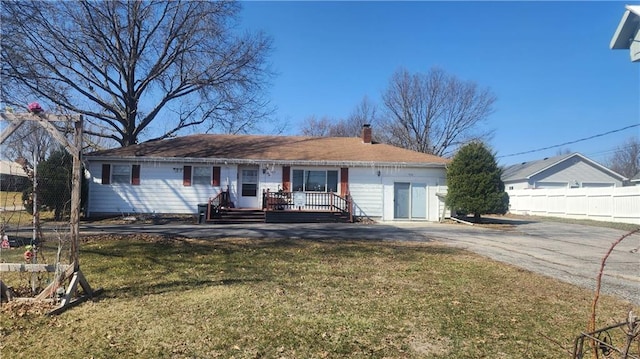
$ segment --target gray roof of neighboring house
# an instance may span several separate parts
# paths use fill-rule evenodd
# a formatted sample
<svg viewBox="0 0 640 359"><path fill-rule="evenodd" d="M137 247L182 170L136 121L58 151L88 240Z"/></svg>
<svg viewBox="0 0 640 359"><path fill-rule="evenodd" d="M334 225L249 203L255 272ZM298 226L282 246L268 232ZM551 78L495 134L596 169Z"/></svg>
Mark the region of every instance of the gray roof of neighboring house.
<svg viewBox="0 0 640 359"><path fill-rule="evenodd" d="M555 165L574 157L578 157L585 161L622 180L626 179L625 177L578 153L572 153L543 159L516 164L503 168L502 179L505 182L512 181L516 181L528 179L541 172Z"/></svg>
<svg viewBox="0 0 640 359"><path fill-rule="evenodd" d="M10 175L23 177L27 177L27 175L21 165L15 162L10 161L6 160L0 160L0 174L6 175Z"/></svg>
<svg viewBox="0 0 640 359"><path fill-rule="evenodd" d="M640 172L639 172L629 181L634 182L639 182L640 180Z"/></svg>

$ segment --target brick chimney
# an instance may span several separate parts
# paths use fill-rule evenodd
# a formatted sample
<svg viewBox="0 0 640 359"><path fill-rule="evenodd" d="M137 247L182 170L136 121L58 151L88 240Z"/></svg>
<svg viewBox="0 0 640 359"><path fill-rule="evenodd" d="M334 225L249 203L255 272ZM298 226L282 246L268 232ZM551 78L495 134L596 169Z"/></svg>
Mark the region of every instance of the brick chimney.
<svg viewBox="0 0 640 359"><path fill-rule="evenodd" d="M363 143L366 143L371 144L372 142L372 132L371 125L369 124L364 124L362 128L362 139Z"/></svg>

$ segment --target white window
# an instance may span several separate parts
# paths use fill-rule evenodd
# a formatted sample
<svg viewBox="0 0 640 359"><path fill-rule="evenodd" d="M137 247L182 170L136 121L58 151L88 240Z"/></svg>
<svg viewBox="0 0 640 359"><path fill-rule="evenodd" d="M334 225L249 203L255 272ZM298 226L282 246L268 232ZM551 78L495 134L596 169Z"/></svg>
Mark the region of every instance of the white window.
<svg viewBox="0 0 640 359"><path fill-rule="evenodd" d="M114 164L112 166L111 183L129 184L131 181L131 165L120 165Z"/></svg>
<svg viewBox="0 0 640 359"><path fill-rule="evenodd" d="M322 192L337 192L338 188L338 170L299 170L293 170L292 187L293 191Z"/></svg>
<svg viewBox="0 0 640 359"><path fill-rule="evenodd" d="M211 167L194 167L193 170L193 184L196 185L211 185L211 176L212 172Z"/></svg>
<svg viewBox="0 0 640 359"><path fill-rule="evenodd" d="M241 173L242 177L241 176L242 184L242 190L241 195L244 197L257 197L258 170L252 169L243 169Z"/></svg>

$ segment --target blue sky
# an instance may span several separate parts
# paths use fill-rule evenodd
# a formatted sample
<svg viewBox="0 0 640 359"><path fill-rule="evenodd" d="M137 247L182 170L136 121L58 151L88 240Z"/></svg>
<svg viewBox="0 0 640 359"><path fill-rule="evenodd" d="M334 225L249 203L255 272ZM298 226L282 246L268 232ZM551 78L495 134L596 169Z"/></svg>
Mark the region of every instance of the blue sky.
<svg viewBox="0 0 640 359"><path fill-rule="evenodd" d="M365 96L378 105L392 74L402 66L413 73L426 72L433 67L439 67L461 79L473 81L492 90L499 99L486 125L496 132L490 144L496 152L500 164L509 164L555 156L560 149L580 152L599 162L605 162L626 139L640 135L640 126L559 148L515 156L506 155L557 145L640 123L640 63L631 63L628 50L609 50L609 43L625 10L623 2L602 2L242 2L241 27L253 30L262 30L274 39L274 49L269 62L278 75L273 79L269 97L272 104L277 107L276 118L287 124L285 134L298 134L301 122L313 115L338 119L347 117Z"/></svg>

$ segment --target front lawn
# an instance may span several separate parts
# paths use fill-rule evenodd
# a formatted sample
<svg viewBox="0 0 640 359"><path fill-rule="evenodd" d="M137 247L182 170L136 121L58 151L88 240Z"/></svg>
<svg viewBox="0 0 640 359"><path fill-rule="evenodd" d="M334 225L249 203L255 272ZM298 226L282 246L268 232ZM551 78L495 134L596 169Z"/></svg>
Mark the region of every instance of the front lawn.
<svg viewBox="0 0 640 359"><path fill-rule="evenodd" d="M158 358L347 358L558 358L569 357L559 344L569 348L573 340L587 325L592 292L506 265L463 251L433 244L357 241L260 240L254 239L196 240L181 238L149 238L145 236L119 237L95 237L81 245L81 268L92 286L105 288L105 293L94 302L86 302L58 316L41 316L36 310L12 303L3 305L0 316L0 358L109 358L113 357ZM600 302L599 326L625 318L631 305L605 296ZM28 285L30 275L2 273L4 282L17 287ZM20 258L21 252L3 252L3 260Z"/></svg>

